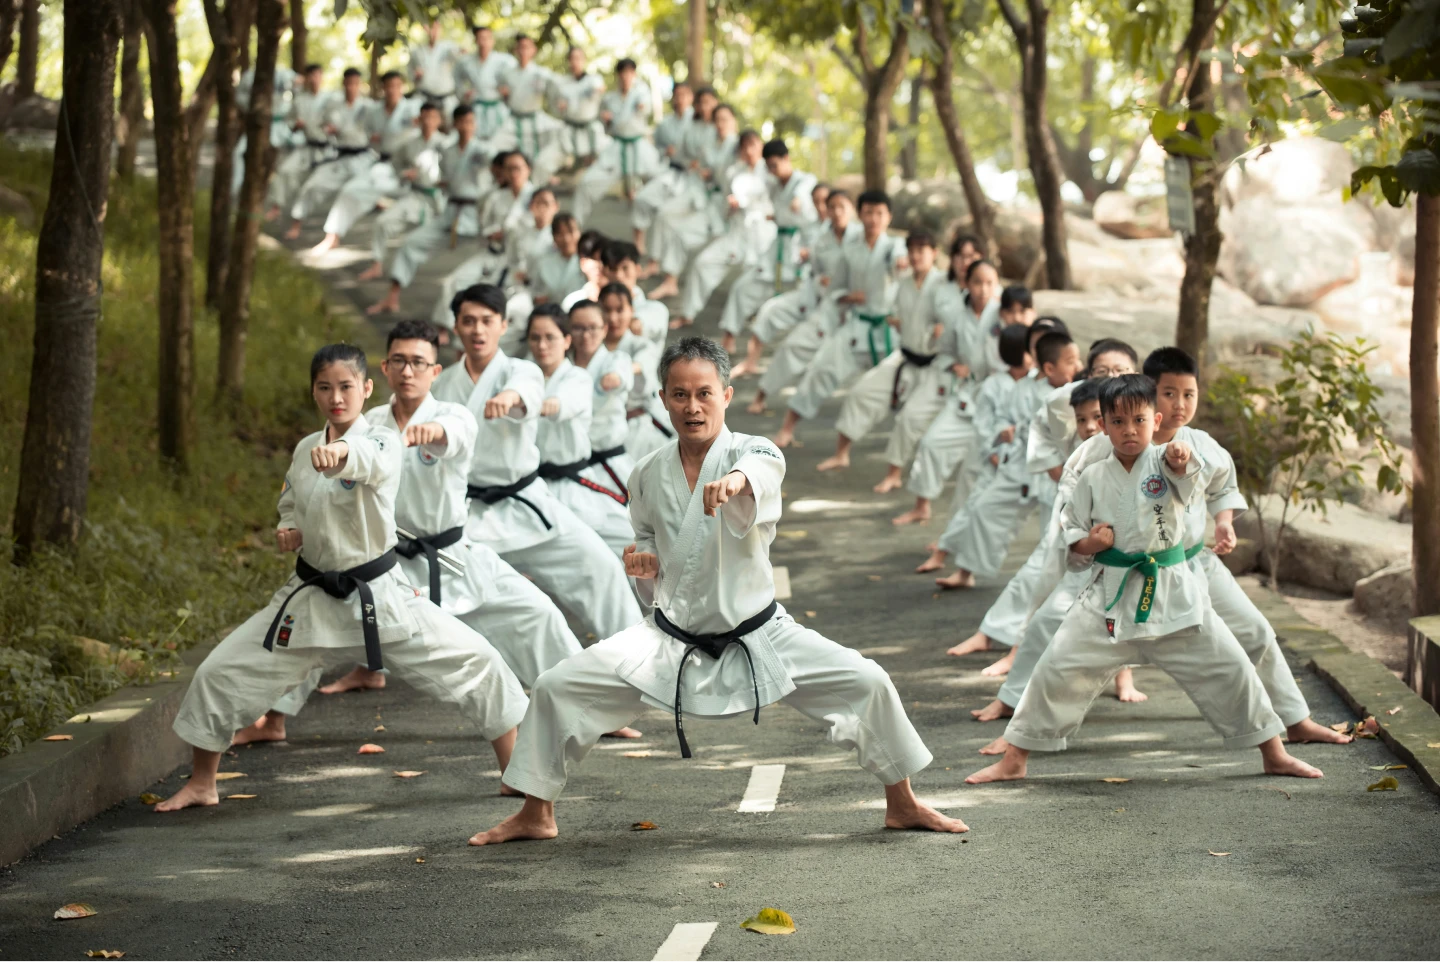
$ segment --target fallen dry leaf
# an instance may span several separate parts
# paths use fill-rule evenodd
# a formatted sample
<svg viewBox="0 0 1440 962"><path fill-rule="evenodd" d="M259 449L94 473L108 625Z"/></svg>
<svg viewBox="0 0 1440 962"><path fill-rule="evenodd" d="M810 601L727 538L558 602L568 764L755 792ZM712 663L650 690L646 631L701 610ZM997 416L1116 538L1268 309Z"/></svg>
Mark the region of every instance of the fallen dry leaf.
<svg viewBox="0 0 1440 962"><path fill-rule="evenodd" d="M867 575L868 580L875 582L879 582L883 580L883 576L879 575Z"/></svg>
<svg viewBox="0 0 1440 962"><path fill-rule="evenodd" d="M805 616L809 618L813 618L817 617L818 612L811 610L805 611Z"/></svg>
<svg viewBox="0 0 1440 962"><path fill-rule="evenodd" d="M651 757L653 753L651 750L636 750L621 753L624 758L644 758Z"/></svg>
<svg viewBox="0 0 1440 962"><path fill-rule="evenodd" d="M146 805L153 805L163 800L162 796L152 793L147 792L141 794L139 797L139 801Z"/></svg>
<svg viewBox="0 0 1440 962"><path fill-rule="evenodd" d="M762 908L757 914L741 923L741 927L758 934L775 935L787 935L792 934L797 930L792 917L784 911L772 908Z"/></svg>
<svg viewBox="0 0 1440 962"><path fill-rule="evenodd" d="M57 742L73 740L73 735L65 734L52 734L45 737L41 740L49 742Z"/></svg>
<svg viewBox="0 0 1440 962"><path fill-rule="evenodd" d="M54 912L53 918L57 920L68 920L88 917L96 915L97 911L90 905L85 903L71 903L63 906Z"/></svg>
<svg viewBox="0 0 1440 962"><path fill-rule="evenodd" d="M1370 766L1370 770L1377 771L1404 770L1408 768L1408 766L1404 764L1390 764L1392 765Z"/></svg>
<svg viewBox="0 0 1440 962"><path fill-rule="evenodd" d="M108 950L104 949L96 950L91 949L85 952L86 956L90 958L116 959L120 959L125 956L125 952L121 950Z"/></svg>
<svg viewBox="0 0 1440 962"><path fill-rule="evenodd" d="M360 754L373 754L384 753L385 749L381 746L370 743L368 743L361 746L357 753Z"/></svg>
<svg viewBox="0 0 1440 962"><path fill-rule="evenodd" d="M1350 722L1339 722L1329 726L1331 729L1337 732L1344 733L1350 728Z"/></svg>
<svg viewBox="0 0 1440 962"><path fill-rule="evenodd" d="M1219 852L1211 850L1208 850L1209 855L1219 857L1228 857L1233 853L1227 852Z"/></svg>
<svg viewBox="0 0 1440 962"><path fill-rule="evenodd" d="M726 883L722 881L716 881L710 883L710 887L718 889L722 889L726 887Z"/></svg>
<svg viewBox="0 0 1440 962"><path fill-rule="evenodd" d="M215 776L216 781L227 780L246 777L245 773L233 772L218 772Z"/></svg>
<svg viewBox="0 0 1440 962"><path fill-rule="evenodd" d="M1397 706L1387 710L1385 714L1393 716L1403 710L1403 706Z"/></svg>
<svg viewBox="0 0 1440 962"><path fill-rule="evenodd" d="M1118 784L1127 783L1131 780L1129 778L1115 777L1107 777L1099 780L1104 783Z"/></svg>
<svg viewBox="0 0 1440 962"><path fill-rule="evenodd" d="M226 796L226 800L243 800L256 798L258 796L254 794L231 794Z"/></svg>
<svg viewBox="0 0 1440 962"><path fill-rule="evenodd" d="M383 732L387 730L383 724L382 725L378 725L374 727L373 732Z"/></svg>
<svg viewBox="0 0 1440 962"><path fill-rule="evenodd" d="M421 857L417 857L415 860L416 864L422 864L426 862L425 858Z"/></svg>
<svg viewBox="0 0 1440 962"><path fill-rule="evenodd" d="M1284 795L1288 800L1292 800L1292 796L1286 791L1282 789L1272 787L1267 790L1278 792Z"/></svg>
<svg viewBox="0 0 1440 962"><path fill-rule="evenodd" d="M1427 748L1434 749L1440 749L1440 742L1431 742L1427 744Z"/></svg>
<svg viewBox="0 0 1440 962"><path fill-rule="evenodd" d="M420 771L406 770L404 771L396 771L393 773L395 777L405 779L418 777L426 773L426 771Z"/></svg>
<svg viewBox="0 0 1440 962"><path fill-rule="evenodd" d="M631 829L633 831L645 831L657 829L659 827L655 823L648 821L641 821L632 824Z"/></svg>
<svg viewBox="0 0 1440 962"><path fill-rule="evenodd" d="M1397 779L1392 776L1386 776L1377 782L1367 786L1367 792L1384 791L1394 791L1398 790L1399 784Z"/></svg>

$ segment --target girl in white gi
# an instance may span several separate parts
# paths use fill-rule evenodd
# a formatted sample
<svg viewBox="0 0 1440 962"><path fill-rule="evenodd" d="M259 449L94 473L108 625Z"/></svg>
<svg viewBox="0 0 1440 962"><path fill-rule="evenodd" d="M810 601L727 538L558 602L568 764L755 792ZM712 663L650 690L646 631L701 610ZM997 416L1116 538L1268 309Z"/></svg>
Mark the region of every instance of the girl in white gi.
<svg viewBox="0 0 1440 962"><path fill-rule="evenodd" d="M535 159L535 178L537 182L548 184L555 171L544 163L553 157L553 152L547 154L547 148L557 139L561 123L544 110L546 98L558 77L553 71L534 62L537 49L535 40L523 35L515 40L515 61L500 78L499 92L505 99L509 112L511 129L518 149L527 157Z"/></svg>
<svg viewBox="0 0 1440 962"><path fill-rule="evenodd" d="M679 277L685 270L692 254L702 248L724 225L726 191L722 186L723 174L735 161L739 135L737 116L729 105L718 104L714 92L707 89L697 94L697 114L687 133L684 149L687 167L681 190L667 200L658 213L648 237L646 252L656 263L663 280L650 293L655 300L680 295Z"/></svg>
<svg viewBox="0 0 1440 962"><path fill-rule="evenodd" d="M390 402L370 410L366 417L376 426L389 428L413 444L405 451L395 514L400 569L408 583L491 641L522 684L530 687L540 673L581 649L556 604L488 547L464 537L467 477L479 427L473 414L462 405L435 399L429 390L440 371L438 330L424 321L402 321L390 330L383 370L392 392ZM284 715L297 713L321 675L316 669L310 682L286 695L261 723L236 735L235 742L285 739ZM385 687L385 675L362 665L320 690L325 694Z"/></svg>
<svg viewBox="0 0 1440 962"><path fill-rule="evenodd" d="M443 213L446 201L441 185L443 179L442 162L444 152L451 139L440 131L441 119L439 109L432 103L426 103L420 110L418 131L395 150L388 165L398 172L396 179L404 193L398 193L393 202L377 219L372 232L372 264L356 277L361 282L383 277L385 260L389 255L389 242L394 235L422 225ZM335 204L338 209L344 204L374 203L374 196L382 192L372 184L353 189L348 184Z"/></svg>
<svg viewBox="0 0 1440 962"><path fill-rule="evenodd" d="M550 92L555 108L563 125L548 149L556 156L536 163L558 170L568 162L576 168L588 167L606 146L607 138L604 124L600 120L601 99L605 92L606 86L602 76L586 71L586 55L583 49L572 46L567 53L568 74L554 77Z"/></svg>
<svg viewBox="0 0 1440 962"><path fill-rule="evenodd" d="M441 373L432 390L437 399L465 404L475 415L481 427L469 473L470 516L466 534L490 546L507 562L534 581L597 638L606 637L640 620L640 611L620 563L601 538L551 493L539 475L540 456L535 439L543 401L544 377L534 363L505 356L498 346L507 326L504 291L497 286L481 284L456 294L454 329L466 354L461 362Z"/></svg>
<svg viewBox="0 0 1440 962"><path fill-rule="evenodd" d="M813 175L795 170L784 140L776 138L763 145L762 156L768 175L765 181L773 230L767 248L756 258L752 252L746 261L746 268L730 287L720 321L723 348L733 353L738 335L767 299L798 283L802 264L800 254L803 244L802 232L819 222L819 216L811 197L818 180ZM756 241L762 236L759 231L753 231Z"/></svg>
<svg viewBox="0 0 1440 962"><path fill-rule="evenodd" d="M806 309L812 307L816 299L814 251L831 227L828 210L831 187L822 183L816 183L810 193L812 204L817 214L817 220L801 227L795 239L798 247L795 285L783 292L767 298L757 310L747 345L745 358L732 369L732 378L740 379L757 373L765 343L776 341L782 333L788 332L805 314ZM772 305L788 298L801 310L789 309L784 319L778 322L774 318ZM766 318L767 309L771 310L771 316ZM766 337L759 336L763 327Z"/></svg>
<svg viewBox="0 0 1440 962"><path fill-rule="evenodd" d="M441 25L437 17L426 25L426 43L409 47L408 65L415 91L423 100L434 102L440 106L443 115L449 116L458 104L455 69L461 57L459 49L451 42L440 39Z"/></svg>
<svg viewBox="0 0 1440 962"><path fill-rule="evenodd" d="M273 221L279 218L283 210L289 208L314 166L329 156L331 149L329 138L323 129L323 116L331 98L331 93L322 92L323 70L319 64L308 64L299 88L292 94L286 119L287 135L276 143L279 157L274 173L267 188L265 221Z"/></svg>
<svg viewBox="0 0 1440 962"><path fill-rule="evenodd" d="M951 270L945 283L933 293L935 315L949 319L953 326L954 348L957 359L943 388L946 392L944 403L917 444L906 488L916 496L913 508L891 520L896 526L929 522L933 503L957 467L963 465L955 492L955 503L962 504L984 459L974 457L979 442L973 421L975 393L988 375L1000 369L997 346L1000 329L1010 322L1029 324L1030 319L1023 307L1007 313L999 294L999 271L988 260L968 258L969 238L960 238L952 245Z"/></svg>
<svg viewBox="0 0 1440 962"><path fill-rule="evenodd" d="M557 498L599 534L619 558L634 537L624 494L587 476L591 452L590 432L595 385L588 371L571 363L566 356L571 346L570 318L557 304L537 306L528 323L527 340L531 355L545 377L537 437L541 460L539 472Z"/></svg>
<svg viewBox="0 0 1440 962"><path fill-rule="evenodd" d="M462 59L458 65L457 72L460 83L462 101L473 107L477 118L477 136L486 141L496 138L498 132L507 128L509 113L500 90L501 81L505 74L516 65L515 57L508 53L495 51L495 34L488 25L479 25L473 30L478 55Z"/></svg>
<svg viewBox="0 0 1440 962"><path fill-rule="evenodd" d="M1005 423L990 459L1001 458L990 480L973 492L963 511L957 512L923 567L927 570L940 570L951 555L958 570L935 581L942 588L973 588L976 577L989 578L997 573L1016 534L1034 509L1040 508L1040 531L1046 531L1055 494L1055 482L1045 473L1031 473L1028 462L1029 429L1036 412L1042 409L1046 395L1070 383L1084 368L1078 348L1068 334L1055 329L1036 335L1034 326L1030 330L1036 373L1014 384L1007 400L994 407L988 406L984 386L975 421L983 439L999 423Z"/></svg>
<svg viewBox="0 0 1440 962"><path fill-rule="evenodd" d="M766 343L779 344L767 370L760 377L756 393L746 410L752 414L764 414L766 399L795 384L804 376L826 336L834 333L839 324L839 309L830 286L845 244L863 239L863 228L856 218L853 200L843 191L833 190L827 198L828 221L813 242L807 259L810 269L804 284L766 302L761 308L752 327L752 346L756 345L753 364L758 364L760 351ZM743 364L752 369L751 354Z"/></svg>
<svg viewBox="0 0 1440 962"><path fill-rule="evenodd" d="M707 339L687 338L666 350L661 369L666 403L678 438L640 463L632 475L632 510L637 542L626 550L626 567L655 605L652 617L558 665L539 679L505 783L527 795L522 811L469 840L474 845L556 837L554 806L570 773L607 729L631 720L648 705L674 711L682 756L691 755L683 735L682 716L723 717L753 713L758 724L760 707L782 700L826 727L833 743L857 751L860 765L886 784L886 827L963 833L964 823L936 812L916 799L908 779L931 761L888 675L876 663L797 624L777 604L768 552L780 517L785 462L779 450L763 438L732 434L723 419L731 397L728 354Z"/></svg>
<svg viewBox="0 0 1440 962"><path fill-rule="evenodd" d="M575 217L568 213L558 213L551 224L552 245L548 250L536 257L526 272L525 282L535 304L560 303L572 292L584 286L586 279L581 269L578 249L581 236L579 225Z"/></svg>
<svg viewBox="0 0 1440 962"><path fill-rule="evenodd" d="M608 284L601 290L599 302L607 328L605 346L610 351L628 356L632 362L633 382L627 401L627 430L626 451L636 461L667 443L674 435L658 389L658 367L662 349L638 332L640 325L634 316L630 290L624 284Z"/></svg>
<svg viewBox="0 0 1440 962"><path fill-rule="evenodd" d="M636 78L637 68L635 61L625 57L616 66L617 89L605 93L600 102L599 117L609 137L593 165L585 171L576 188L573 204L575 215L583 222L587 220L594 203L618 184L627 200L634 201L640 185L660 172L661 164L656 148L647 138L652 110L650 88Z"/></svg>
<svg viewBox="0 0 1440 962"><path fill-rule="evenodd" d="M400 485L406 442L388 428L372 427L360 411L371 390L363 351L350 345L330 345L317 352L311 364L312 394L327 419L326 427L298 443L279 502L278 546L284 551L299 551L295 573L263 609L222 640L199 667L173 724L177 735L194 747L192 776L184 788L156 807L157 812L219 804L215 780L221 756L236 731L248 725L322 665L363 652L371 669L384 667L440 700L456 703L492 743L503 770L527 701L518 681L489 642L409 586L396 567L394 501Z"/></svg>
<svg viewBox="0 0 1440 962"><path fill-rule="evenodd" d="M1030 751L1063 751L1097 694L1123 665L1148 661L1173 676L1230 748L1259 747L1266 774L1321 778L1321 771L1287 754L1279 736L1285 732L1246 653L1212 608L1204 579L1187 561L1204 544L1187 547L1187 509L1205 494L1199 485L1204 465L1188 445L1176 440L1161 448L1150 444L1158 421L1154 383L1140 374L1107 379L1100 394L1104 429L1114 448L1110 457L1085 469L1061 516L1063 538L1078 566L1089 567L1089 580L1038 665L1006 731L1007 748L1002 760L966 778L972 784L1024 778Z"/></svg>
<svg viewBox="0 0 1440 962"><path fill-rule="evenodd" d="M437 105L404 97L404 78L398 72L390 71L382 76L383 100L371 109L367 122L373 147L379 153L377 162L345 183L331 206L323 227L326 236L311 251L312 255L323 254L337 246L355 223L375 209L383 198L397 199L397 207L405 203L413 181L406 178L404 172L412 167L413 158L401 155L417 137L417 124L421 129L420 140L436 150L435 170L438 174L438 150L443 143L438 134L441 118ZM426 126L420 118L428 105L433 115L429 134L424 133Z"/></svg>
<svg viewBox="0 0 1440 962"><path fill-rule="evenodd" d="M890 317L901 271L909 267L903 240L887 233L891 218L890 198L882 190L864 191L856 201L864 236L842 248L832 282L832 295L843 312L840 326L825 341L791 399L781 427L773 439L782 449L794 441L794 431L801 419L813 419L825 401L889 355L894 348Z"/></svg>
<svg viewBox="0 0 1440 962"><path fill-rule="evenodd" d="M902 470L913 455L914 447L942 404L941 380L955 362L953 354L941 357L940 339L945 326L933 311L933 293L944 280L933 268L937 251L933 237L924 231L912 231L905 242L911 270L901 279L894 307L887 322L898 332L899 350L865 373L850 391L842 406L837 425L836 454L817 465L820 472L848 468L852 444L866 436L891 410L897 413L886 454L890 469L874 491L884 494L900 485Z"/></svg>
<svg viewBox="0 0 1440 962"><path fill-rule="evenodd" d="M322 130L330 140L332 153L310 171L289 211L293 222L284 235L286 239L298 239L305 219L317 211L328 210L345 183L369 170L375 164L377 156L371 145L371 114L379 106L361 91L363 79L359 70L350 67L343 74L343 96L328 101L322 117Z"/></svg>
<svg viewBox="0 0 1440 962"><path fill-rule="evenodd" d="M684 145L695 119L695 92L688 83L677 83L672 92L670 113L658 123L653 134L654 146L659 155L660 166L654 175L635 193L631 213L634 242L643 255L646 251L646 234L650 229L660 208L682 190L687 176L688 166Z"/></svg>
<svg viewBox="0 0 1440 962"><path fill-rule="evenodd" d="M474 237L480 230L479 211L479 178L488 165L487 147L475 137L475 119L471 108L461 105L454 110L454 141L444 148L441 157L441 178L447 195L443 214L423 223L408 235L392 257L389 272L392 281L386 296L366 310L369 315L399 311L401 291L412 282L416 273L434 251L447 244L453 249L459 237Z"/></svg>
<svg viewBox="0 0 1440 962"><path fill-rule="evenodd" d="M605 284L614 283L622 284L631 294L633 312L640 325L639 333L663 350L669 329L669 310L661 301L646 296L639 284L641 255L635 245L627 241L610 240L604 246L601 253L602 280Z"/></svg>
<svg viewBox="0 0 1440 962"><path fill-rule="evenodd" d="M590 480L611 490L628 501L628 480L635 461L626 450L628 435L628 400L635 381L635 362L623 351L611 351L605 344L608 329L599 303L582 299L569 309L572 342L571 357L576 367L583 369L590 375L594 388L590 434L590 464L585 473Z"/></svg>

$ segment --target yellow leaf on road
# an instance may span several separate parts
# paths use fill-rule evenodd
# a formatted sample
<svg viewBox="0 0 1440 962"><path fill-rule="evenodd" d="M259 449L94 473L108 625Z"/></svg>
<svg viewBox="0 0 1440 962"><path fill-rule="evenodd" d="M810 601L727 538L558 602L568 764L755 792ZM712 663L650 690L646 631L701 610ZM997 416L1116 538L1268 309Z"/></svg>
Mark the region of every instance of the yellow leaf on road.
<svg viewBox="0 0 1440 962"><path fill-rule="evenodd" d="M1386 713L1388 715L1394 715L1398 713L1403 710L1403 706L1397 706L1387 710Z"/></svg>
<svg viewBox="0 0 1440 962"><path fill-rule="evenodd" d="M867 575L868 580L875 582L879 582L883 580L883 576L879 575Z"/></svg>
<svg viewBox="0 0 1440 962"><path fill-rule="evenodd" d="M92 950L85 951L86 956L90 958L115 959L120 959L125 956L125 952L120 950Z"/></svg>
<svg viewBox="0 0 1440 962"><path fill-rule="evenodd" d="M373 730L375 732L385 732L386 730L385 725L376 725Z"/></svg>
<svg viewBox="0 0 1440 962"><path fill-rule="evenodd" d="M139 800L146 805L153 805L163 800L161 796L153 793L146 792L139 795Z"/></svg>
<svg viewBox="0 0 1440 962"><path fill-rule="evenodd" d="M53 918L57 920L68 920L88 917L96 915L97 911L87 903L71 903L63 906L55 911Z"/></svg>
<svg viewBox="0 0 1440 962"><path fill-rule="evenodd" d="M647 758L652 756L653 752L649 750L637 750L635 751L629 751L621 753L623 758Z"/></svg>
<svg viewBox="0 0 1440 962"><path fill-rule="evenodd" d="M425 858L421 857L417 857L415 860L416 864L422 864L426 862Z"/></svg>
<svg viewBox="0 0 1440 962"><path fill-rule="evenodd" d="M1404 764L1391 764L1393 765L1370 766L1370 770L1377 771L1404 770L1408 768L1408 766Z"/></svg>
<svg viewBox="0 0 1440 962"><path fill-rule="evenodd" d="M243 800L256 798L258 796L254 794L231 794L226 796L226 800Z"/></svg>
<svg viewBox="0 0 1440 962"><path fill-rule="evenodd" d="M361 746L357 753L360 754L373 754L384 753L385 749L379 745L368 743Z"/></svg>
<svg viewBox="0 0 1440 962"><path fill-rule="evenodd" d="M633 831L645 831L658 829L658 825L649 821L641 821L632 824L631 829Z"/></svg>
<svg viewBox="0 0 1440 962"><path fill-rule="evenodd" d="M406 770L404 771L396 771L393 773L395 777L404 779L415 778L427 773L426 771L420 771Z"/></svg>
<svg viewBox="0 0 1440 962"><path fill-rule="evenodd" d="M1440 742L1431 742L1427 744L1427 748L1434 749L1440 749Z"/></svg>
<svg viewBox="0 0 1440 962"><path fill-rule="evenodd" d="M1115 777L1108 777L1100 779L1101 782L1105 783L1118 784L1127 783L1131 780L1129 778Z"/></svg>
<svg viewBox="0 0 1440 962"><path fill-rule="evenodd" d="M790 915L784 911L772 908L763 908L753 917L748 919L741 923L741 927L758 934L775 935L787 935L792 934L797 930L794 921Z"/></svg>
<svg viewBox="0 0 1440 962"><path fill-rule="evenodd" d="M1367 792L1384 791L1393 791L1398 790L1399 784L1397 779L1392 776L1386 776L1377 782L1367 786Z"/></svg>
<svg viewBox="0 0 1440 962"><path fill-rule="evenodd" d="M216 781L227 780L246 777L245 773L233 772L218 772L215 777Z"/></svg>
<svg viewBox="0 0 1440 962"><path fill-rule="evenodd" d="M1339 722L1329 726L1331 729L1337 732L1344 733L1350 728L1350 722Z"/></svg>
<svg viewBox="0 0 1440 962"><path fill-rule="evenodd" d="M49 742L57 742L73 740L73 735L65 734L53 734L44 737L43 740Z"/></svg>
<svg viewBox="0 0 1440 962"><path fill-rule="evenodd" d="M710 887L718 889L722 889L726 887L726 883L722 881L715 881L710 883Z"/></svg>
<svg viewBox="0 0 1440 962"><path fill-rule="evenodd" d="M1233 853L1227 852L1219 852L1212 850L1207 850L1209 855L1219 857L1228 857Z"/></svg>
<svg viewBox="0 0 1440 962"><path fill-rule="evenodd" d="M809 618L813 618L817 617L818 613L812 610L805 611L805 616Z"/></svg>

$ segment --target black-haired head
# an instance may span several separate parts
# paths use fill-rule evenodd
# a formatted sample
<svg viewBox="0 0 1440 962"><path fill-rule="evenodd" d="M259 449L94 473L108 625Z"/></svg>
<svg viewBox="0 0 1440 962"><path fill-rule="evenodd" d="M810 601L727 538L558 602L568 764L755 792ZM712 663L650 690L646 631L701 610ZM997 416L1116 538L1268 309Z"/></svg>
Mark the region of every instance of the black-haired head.
<svg viewBox="0 0 1440 962"><path fill-rule="evenodd" d="M936 248L936 242L934 236L929 232L923 229L910 231L906 239L906 245L907 249L927 248Z"/></svg>
<svg viewBox="0 0 1440 962"><path fill-rule="evenodd" d="M306 76L323 71L323 67L320 63L307 63L304 69L304 73Z"/></svg>
<svg viewBox="0 0 1440 962"><path fill-rule="evenodd" d="M633 306L633 296L629 288L625 285L618 282L612 282L603 286L598 293L599 299L603 304L604 299L610 296L617 296L622 297L625 303Z"/></svg>
<svg viewBox="0 0 1440 962"><path fill-rule="evenodd" d="M857 209L862 210L867 206L884 206L887 210L891 209L891 202L887 193L882 190L865 190L858 197L856 203Z"/></svg>
<svg viewBox="0 0 1440 962"><path fill-rule="evenodd" d="M578 241L577 252L582 259L599 260L609 239L600 231L591 229L584 231Z"/></svg>
<svg viewBox="0 0 1440 962"><path fill-rule="evenodd" d="M1029 329L1023 325L1006 325L1001 331L998 340L998 347L1001 360L1009 367L1020 367L1024 365L1029 345L1028 337Z"/></svg>
<svg viewBox="0 0 1440 962"><path fill-rule="evenodd" d="M1041 334L1034 346L1034 356L1036 364L1042 367L1046 364L1053 364L1058 362L1065 351L1074 342L1068 333L1058 330L1050 330ZM1031 331L1035 330L1032 325Z"/></svg>
<svg viewBox="0 0 1440 962"><path fill-rule="evenodd" d="M528 337L537 319L550 319L556 326L562 335L568 338L571 334L571 326L570 317L558 303L545 303L536 306L529 317L526 333Z"/></svg>
<svg viewBox="0 0 1440 962"><path fill-rule="evenodd" d="M496 285L483 283L470 286L456 293L449 304L452 315L458 317L462 304L473 303L505 317L507 299L504 289Z"/></svg>
<svg viewBox="0 0 1440 962"><path fill-rule="evenodd" d="M468 105L461 104L456 106L452 112L452 121L457 122L464 117L474 114L473 108Z"/></svg>
<svg viewBox="0 0 1440 962"><path fill-rule="evenodd" d="M1139 367L1138 354L1132 346L1122 340L1115 338L1102 338L1092 343L1087 358L1086 371L1092 370L1096 361L1100 356L1109 353L1120 353L1125 355L1130 359L1133 366Z"/></svg>
<svg viewBox="0 0 1440 962"><path fill-rule="evenodd" d="M386 84L392 80L404 81L404 76L399 72L394 70L390 70L383 73L380 78L382 85Z"/></svg>
<svg viewBox="0 0 1440 962"><path fill-rule="evenodd" d="M587 310L600 310L600 305L594 300L587 298L581 298L570 305L568 313L572 323L575 317L579 312Z"/></svg>
<svg viewBox="0 0 1440 962"><path fill-rule="evenodd" d="M1169 346L1156 349L1149 354L1143 363L1143 373L1157 383L1163 374L1186 375L1198 378L1199 368L1195 358L1179 347Z"/></svg>
<svg viewBox="0 0 1440 962"><path fill-rule="evenodd" d="M1002 290L1000 299L1001 311L1007 311L1019 307L1027 309L1033 308L1033 295L1029 288L1023 285L1010 285Z"/></svg>
<svg viewBox="0 0 1440 962"><path fill-rule="evenodd" d="M1069 403L1072 408L1078 408L1087 403L1100 401L1101 387L1105 379L1092 378L1077 382L1071 392Z"/></svg>
<svg viewBox="0 0 1440 962"><path fill-rule="evenodd" d="M441 105L435 102L426 100L428 101L423 102L420 108L420 113L424 113L428 111L432 111L438 113L441 111Z"/></svg>
<svg viewBox="0 0 1440 962"><path fill-rule="evenodd" d="M703 361L711 363L715 367L722 389L730 386L731 359L729 353L713 340L698 336L690 336L666 347L658 364L658 378L663 392L670 369L674 364L683 361Z"/></svg>
<svg viewBox="0 0 1440 962"><path fill-rule="evenodd" d="M402 340L422 340L430 343L435 350L435 358L439 357L439 337L437 329L425 320L407 319L399 322L392 327L388 333L386 347L388 352L394 342Z"/></svg>
<svg viewBox="0 0 1440 962"><path fill-rule="evenodd" d="M620 60L616 66L616 74L628 71L636 71L638 68L635 60L627 57Z"/></svg>
<svg viewBox="0 0 1440 962"><path fill-rule="evenodd" d="M965 279L967 285L982 268L988 268L995 272L998 278L998 272L993 263L986 259L982 258L970 263L966 268ZM1004 303L1002 299L1002 308Z"/></svg>
<svg viewBox="0 0 1440 962"><path fill-rule="evenodd" d="M788 157L790 153L784 139L776 138L765 143L762 152L762 159L781 158Z"/></svg>
<svg viewBox="0 0 1440 962"><path fill-rule="evenodd" d="M627 261L635 263L638 267L641 261L641 255L637 246L632 242L620 240L611 240L604 246L601 256L601 263L608 270L612 271Z"/></svg>
<svg viewBox="0 0 1440 962"><path fill-rule="evenodd" d="M1100 389L1100 399L1102 415L1107 418L1114 414L1156 408L1156 389L1154 381L1142 374L1124 374L1104 379Z"/></svg>
<svg viewBox="0 0 1440 962"><path fill-rule="evenodd" d="M365 352L357 346L343 343L325 345L316 351L312 357L310 375L312 387L320 374L325 368L335 364L347 365L362 381L368 379L368 365Z"/></svg>
<svg viewBox="0 0 1440 962"><path fill-rule="evenodd" d="M345 69L343 73L343 79L358 78L362 78L364 74L357 68L351 67Z"/></svg>
<svg viewBox="0 0 1440 962"><path fill-rule="evenodd" d="M573 214L566 212L562 212L555 215L551 223L551 228L552 234L567 228L578 228L578 221Z"/></svg>

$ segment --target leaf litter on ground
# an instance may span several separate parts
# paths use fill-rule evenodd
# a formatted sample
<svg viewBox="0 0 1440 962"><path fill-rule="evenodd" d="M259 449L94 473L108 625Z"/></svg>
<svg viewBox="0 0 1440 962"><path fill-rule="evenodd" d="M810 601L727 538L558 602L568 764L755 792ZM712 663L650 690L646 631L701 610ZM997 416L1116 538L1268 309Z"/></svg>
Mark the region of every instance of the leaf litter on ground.
<svg viewBox="0 0 1440 962"><path fill-rule="evenodd" d="M235 772L219 772L214 776L217 781L234 779L247 777L245 773Z"/></svg>
<svg viewBox="0 0 1440 962"><path fill-rule="evenodd" d="M1098 780L1103 783L1116 784L1121 784L1130 782L1132 779L1120 777L1105 777Z"/></svg>
<svg viewBox="0 0 1440 962"><path fill-rule="evenodd" d="M1399 782L1394 776L1387 776L1374 783L1367 786L1367 792L1386 791L1396 791L1399 787Z"/></svg>
<svg viewBox="0 0 1440 962"><path fill-rule="evenodd" d="M406 771L394 771L394 777L405 779L415 778L420 776L426 774L428 770L422 771L404 770Z"/></svg>
<svg viewBox="0 0 1440 962"><path fill-rule="evenodd" d="M64 734L54 734L43 737L43 740L49 742L54 742L69 741L73 740L74 735Z"/></svg>
<svg viewBox="0 0 1440 962"><path fill-rule="evenodd" d="M153 805L158 803L163 800L161 796L154 793L147 792L141 794L139 797L139 801L146 805Z"/></svg>
<svg viewBox="0 0 1440 962"><path fill-rule="evenodd" d="M787 913L778 909L766 907L762 909L754 916L741 923L741 927L757 934L772 935L787 935L794 934L796 926L792 917Z"/></svg>
<svg viewBox="0 0 1440 962"><path fill-rule="evenodd" d="M125 952L121 950L93 949L85 951L85 955L90 958L115 959L121 959L125 956Z"/></svg>
<svg viewBox="0 0 1440 962"><path fill-rule="evenodd" d="M71 903L63 906L55 911L53 916L54 920L67 920L90 917L99 913L88 903Z"/></svg>
<svg viewBox="0 0 1440 962"><path fill-rule="evenodd" d="M373 754L384 753L385 749L378 745L371 743L366 743L361 746L356 754Z"/></svg>
<svg viewBox="0 0 1440 962"><path fill-rule="evenodd" d="M648 820L646 821L640 821L632 824L630 830L633 831L646 831L658 829L658 825Z"/></svg>

